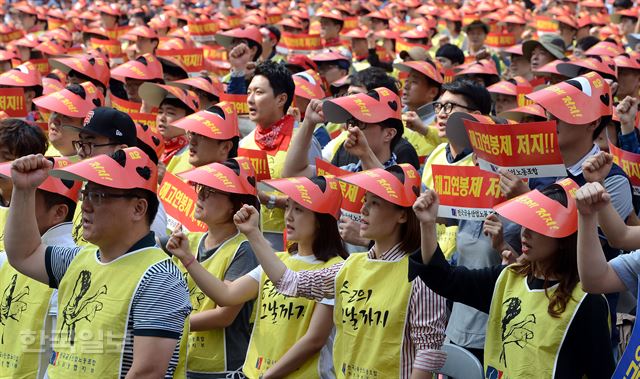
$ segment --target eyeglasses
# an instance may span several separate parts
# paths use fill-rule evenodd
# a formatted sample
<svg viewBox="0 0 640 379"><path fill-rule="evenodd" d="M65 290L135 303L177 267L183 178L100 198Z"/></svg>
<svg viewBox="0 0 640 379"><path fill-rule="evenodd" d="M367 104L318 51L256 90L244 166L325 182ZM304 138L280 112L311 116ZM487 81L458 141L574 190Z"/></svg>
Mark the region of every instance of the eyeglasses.
<svg viewBox="0 0 640 379"><path fill-rule="evenodd" d="M226 195L226 193L204 185L200 184L196 184L195 186L195 190L198 195L198 198L204 201L205 201L211 196L215 194L222 194Z"/></svg>
<svg viewBox="0 0 640 379"><path fill-rule="evenodd" d="M470 107L455 103L451 102L442 103L438 102L433 102L433 108L436 114L440 113L440 111L444 109L444 114L446 115L450 114L453 110L454 107L459 107L468 110L475 111L476 109Z"/></svg>
<svg viewBox="0 0 640 379"><path fill-rule="evenodd" d="M76 151L79 153L82 151L86 156L91 155L92 152L95 147L114 146L120 144L116 142L107 143L103 144L96 144L92 142L85 142L78 140L76 140L71 142Z"/></svg>
<svg viewBox="0 0 640 379"><path fill-rule="evenodd" d="M354 118L351 118L345 122L346 128L349 128L356 127L363 131L366 130L369 125L369 124L363 122Z"/></svg>
<svg viewBox="0 0 640 379"><path fill-rule="evenodd" d="M112 193L93 191L85 190L81 190L79 198L81 201L90 203L95 206L101 206L104 202L105 199L120 198L140 198L140 196L135 194L119 193Z"/></svg>

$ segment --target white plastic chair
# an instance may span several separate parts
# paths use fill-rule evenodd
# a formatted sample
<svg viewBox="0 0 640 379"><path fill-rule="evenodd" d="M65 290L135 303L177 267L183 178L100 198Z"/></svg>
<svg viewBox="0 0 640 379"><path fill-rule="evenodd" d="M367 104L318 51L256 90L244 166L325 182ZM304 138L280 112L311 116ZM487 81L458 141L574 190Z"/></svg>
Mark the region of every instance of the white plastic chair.
<svg viewBox="0 0 640 379"><path fill-rule="evenodd" d="M447 359L443 368L437 372L450 378L459 379L484 379L484 372L483 367L478 359L473 354L461 347L447 343L444 343L441 349L447 353Z"/></svg>

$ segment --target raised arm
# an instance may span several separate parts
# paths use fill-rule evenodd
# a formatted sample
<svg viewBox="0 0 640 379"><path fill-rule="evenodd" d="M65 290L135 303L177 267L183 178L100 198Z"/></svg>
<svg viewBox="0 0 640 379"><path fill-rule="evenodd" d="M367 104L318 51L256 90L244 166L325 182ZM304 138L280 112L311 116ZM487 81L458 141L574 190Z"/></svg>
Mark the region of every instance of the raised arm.
<svg viewBox="0 0 640 379"><path fill-rule="evenodd" d="M581 284L584 290L591 293L610 293L623 291L627 288L616 272L606 260L597 231L599 210L601 214L607 213L615 225L608 225L608 227L618 227L615 233L623 233L623 230L635 228L626 226L619 217L617 213L610 204L610 196L599 182L585 184L576 193L576 199L579 211L578 226L577 258L578 268Z"/></svg>
<svg viewBox="0 0 640 379"><path fill-rule="evenodd" d="M438 246L436 223L439 201L438 197L435 191L428 189L418 197L413 206L413 209L420 223L421 235L421 248L423 264L428 264L433 256Z"/></svg>
<svg viewBox="0 0 640 379"><path fill-rule="evenodd" d="M255 298L259 290L259 286L257 282L248 276L244 276L233 282L225 282L215 277L200 264L189 247L187 238L183 232L177 231L179 228L173 232L166 246L169 251L175 256L179 258L181 262L202 292L222 307L233 306L239 306L244 303Z"/></svg>
<svg viewBox="0 0 640 379"><path fill-rule="evenodd" d="M301 176L310 177L315 174L311 165L316 162L309 162L308 153L312 146L312 140L316 125L324 121L324 117L322 111L322 101L318 100L311 100L305 112L305 117L292 140L286 157L284 167L282 173L282 177L292 177Z"/></svg>
<svg viewBox="0 0 640 379"><path fill-rule="evenodd" d="M12 171L13 191L5 231L5 248L9 262L12 266L25 275L46 284L50 283L45 264L45 252L46 246L42 243L36 219L35 204L35 195L37 187L45 181L53 164L40 154L27 156L17 159L12 165Z"/></svg>

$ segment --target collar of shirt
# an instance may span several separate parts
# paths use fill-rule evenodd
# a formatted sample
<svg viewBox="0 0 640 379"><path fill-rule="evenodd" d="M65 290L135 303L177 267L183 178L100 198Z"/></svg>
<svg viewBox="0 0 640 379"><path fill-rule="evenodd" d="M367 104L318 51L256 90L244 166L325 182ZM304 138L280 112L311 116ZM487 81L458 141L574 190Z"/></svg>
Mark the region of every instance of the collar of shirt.
<svg viewBox="0 0 640 379"><path fill-rule="evenodd" d="M454 163L461 160L467 156L468 155L472 153L472 150L466 148L461 152L454 157L452 154L449 143L445 147L446 154L446 158L449 164Z"/></svg>
<svg viewBox="0 0 640 379"><path fill-rule="evenodd" d="M369 259L388 261L397 261L404 257L405 252L400 249L401 241L395 245L390 249L382 254L380 258L376 258L375 253L375 245L369 250L368 255Z"/></svg>
<svg viewBox="0 0 640 379"><path fill-rule="evenodd" d="M600 152L600 147L596 144L594 144L591 150L577 162L573 165L569 167L567 167L567 171L572 174L570 175L576 176L580 175L582 172L582 164L590 157Z"/></svg>
<svg viewBox="0 0 640 379"><path fill-rule="evenodd" d="M397 156L392 152L391 156L387 161L382 164L385 169L389 167L397 164ZM353 170L346 169L346 170L354 172L358 172L362 171L362 161L358 161Z"/></svg>

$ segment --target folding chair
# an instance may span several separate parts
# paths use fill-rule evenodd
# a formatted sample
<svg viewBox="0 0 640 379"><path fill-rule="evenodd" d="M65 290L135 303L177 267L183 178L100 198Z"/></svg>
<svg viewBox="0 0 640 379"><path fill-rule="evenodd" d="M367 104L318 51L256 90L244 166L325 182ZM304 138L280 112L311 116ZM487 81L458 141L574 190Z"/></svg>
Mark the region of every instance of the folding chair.
<svg viewBox="0 0 640 379"><path fill-rule="evenodd" d="M461 347L447 343L442 346L442 350L447 353L447 359L444 366L438 372L438 373L454 379L484 379L484 372L483 367L477 358L473 354Z"/></svg>

